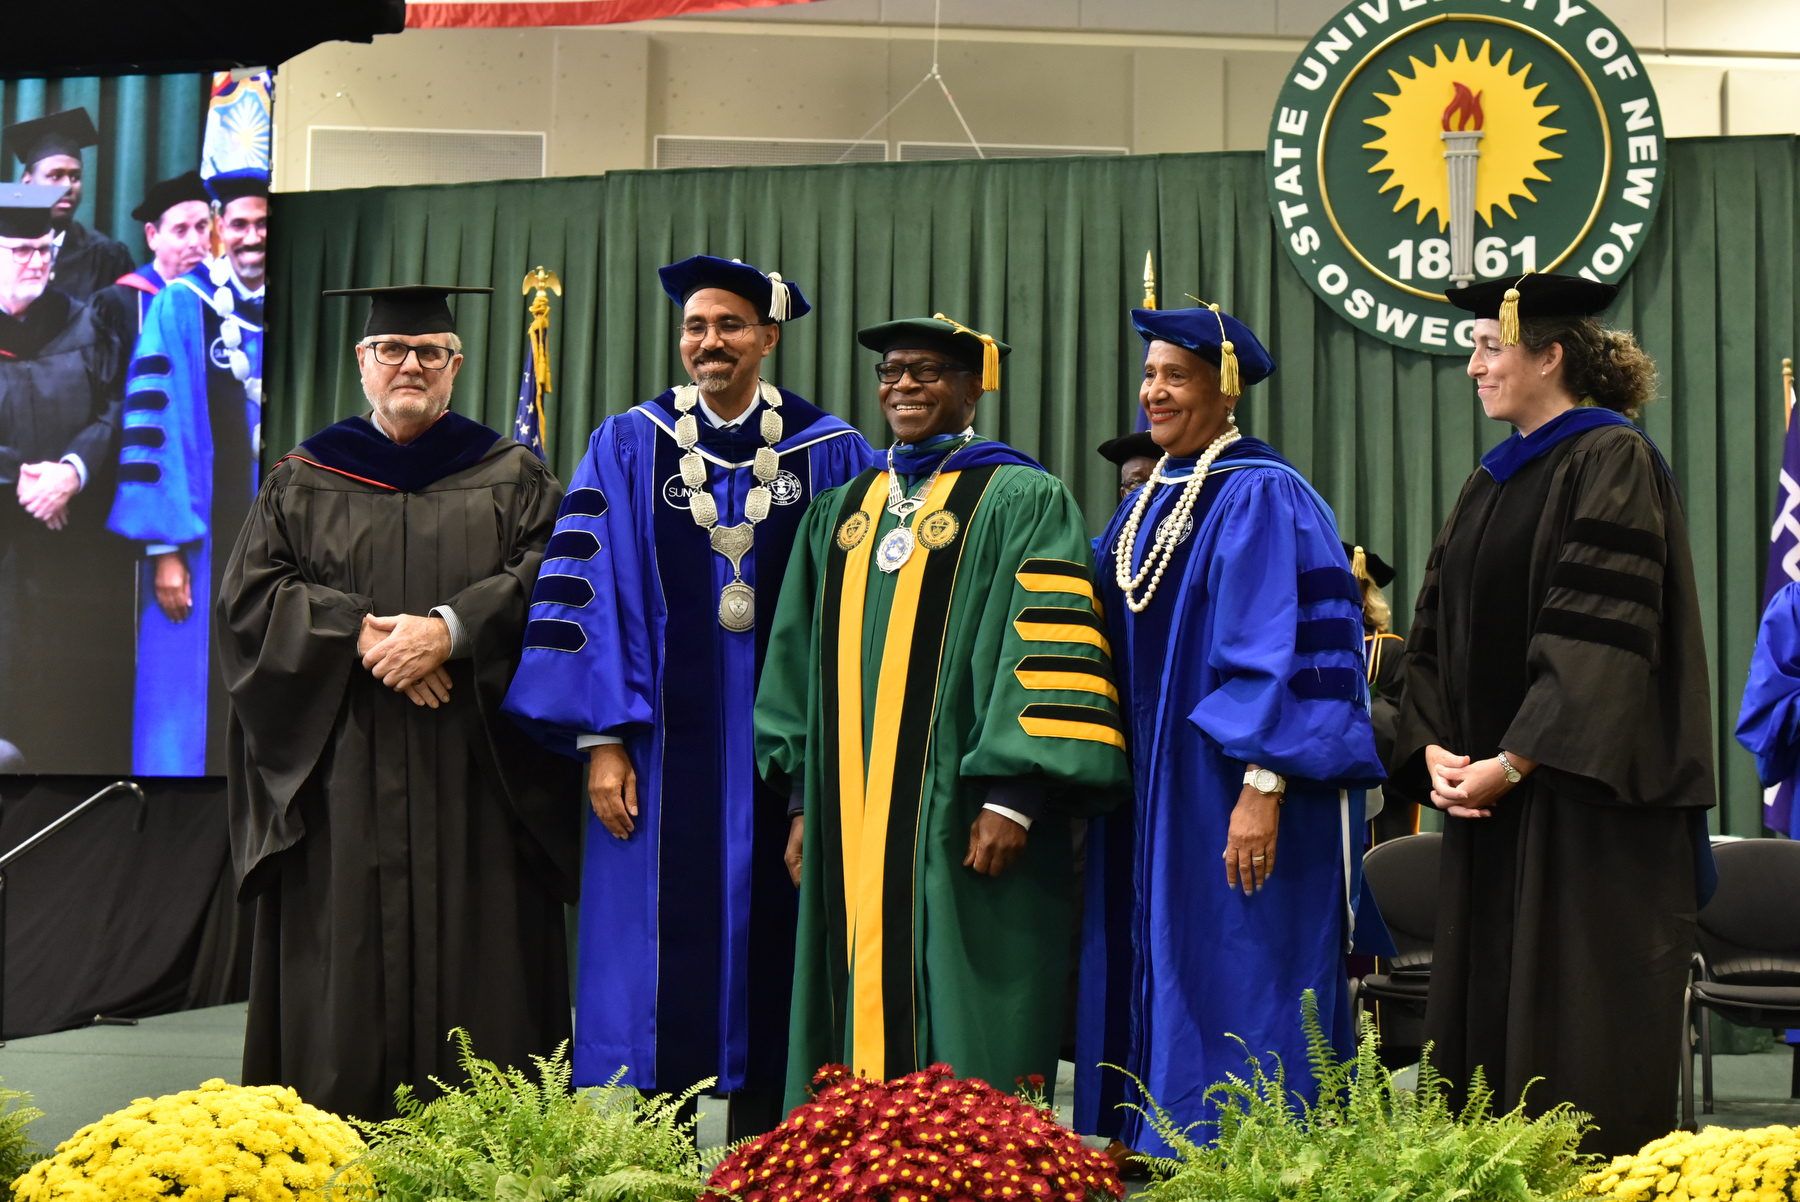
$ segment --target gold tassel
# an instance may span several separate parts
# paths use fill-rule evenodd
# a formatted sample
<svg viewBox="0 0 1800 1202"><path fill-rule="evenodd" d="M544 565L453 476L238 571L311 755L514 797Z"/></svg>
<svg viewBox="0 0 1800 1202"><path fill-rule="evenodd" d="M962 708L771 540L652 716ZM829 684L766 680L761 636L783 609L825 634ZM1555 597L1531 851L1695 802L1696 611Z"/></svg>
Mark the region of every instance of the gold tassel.
<svg viewBox="0 0 1800 1202"><path fill-rule="evenodd" d="M1366 555L1363 547L1357 546L1353 547L1352 563L1352 573L1359 581L1372 579L1368 573Z"/></svg>
<svg viewBox="0 0 1800 1202"><path fill-rule="evenodd" d="M1220 390L1223 395L1232 396L1240 396L1242 391L1240 370L1233 343L1226 337L1219 305L1214 303L1207 306L1219 321L1221 337L1220 352Z"/></svg>
<svg viewBox="0 0 1800 1202"><path fill-rule="evenodd" d="M1514 346L1520 343L1521 337L1519 307L1520 292L1517 286L1526 277L1522 275L1505 293L1498 311L1501 342L1503 346Z"/></svg>
<svg viewBox="0 0 1800 1202"><path fill-rule="evenodd" d="M999 349L993 337L969 328L939 312L934 314L934 319L950 324L958 332L977 338L983 345L982 388L984 392L998 391L1000 387L1000 358Z"/></svg>

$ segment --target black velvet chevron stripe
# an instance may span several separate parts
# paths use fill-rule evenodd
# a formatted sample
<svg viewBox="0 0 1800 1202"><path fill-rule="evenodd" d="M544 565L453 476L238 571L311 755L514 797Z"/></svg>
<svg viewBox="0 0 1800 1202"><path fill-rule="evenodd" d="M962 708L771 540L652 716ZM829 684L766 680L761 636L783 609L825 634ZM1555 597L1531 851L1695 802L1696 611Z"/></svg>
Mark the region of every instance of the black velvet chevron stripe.
<svg viewBox="0 0 1800 1202"><path fill-rule="evenodd" d="M159 482L162 475L160 467L154 463L136 462L128 462L120 465L117 478L122 483L131 483L154 484Z"/></svg>
<svg viewBox="0 0 1800 1202"><path fill-rule="evenodd" d="M590 532L583 530L566 530L558 532L551 537L546 548L545 559L567 558L583 560L591 559L600 549L599 539Z"/></svg>
<svg viewBox="0 0 1800 1202"><path fill-rule="evenodd" d="M164 445L166 438L165 432L161 428L153 426L140 426L125 429L122 433L121 446L126 447L135 447L157 448Z"/></svg>
<svg viewBox="0 0 1800 1202"><path fill-rule="evenodd" d="M169 399L166 393L159 390L144 390L127 394L124 405L125 411L160 410L166 407Z"/></svg>
<svg viewBox="0 0 1800 1202"><path fill-rule="evenodd" d="M1354 652L1361 649L1363 641L1361 630L1353 619L1344 618L1304 621L1297 624L1295 650L1305 655L1332 651Z"/></svg>
<svg viewBox="0 0 1800 1202"><path fill-rule="evenodd" d="M1100 660L1077 656L1045 655L1024 656L1018 664L1017 672L1051 672L1082 673L1105 676L1111 671L1106 664Z"/></svg>
<svg viewBox="0 0 1800 1202"><path fill-rule="evenodd" d="M1616 647L1653 662L1657 640L1651 632L1631 623L1604 618L1560 608L1546 608L1540 612L1536 632L1541 635L1553 635Z"/></svg>
<svg viewBox="0 0 1800 1202"><path fill-rule="evenodd" d="M128 378L134 378L140 375L153 374L166 374L170 369L170 361L168 357L160 354L150 354L133 359L128 370Z"/></svg>
<svg viewBox="0 0 1800 1202"><path fill-rule="evenodd" d="M1105 632L1100 619L1089 609L1082 609L1058 607L1031 607L1022 610L1016 619L1018 623L1033 624L1069 624L1085 626Z"/></svg>
<svg viewBox="0 0 1800 1202"><path fill-rule="evenodd" d="M1305 668L1291 677L1288 683L1290 690L1303 700L1356 700L1359 696L1364 682L1361 672L1350 668L1325 667L1321 668Z"/></svg>
<svg viewBox="0 0 1800 1202"><path fill-rule="evenodd" d="M1553 570L1549 585L1638 603L1660 611L1662 590L1659 583L1640 575L1603 568L1592 565L1564 561L1557 564Z"/></svg>
<svg viewBox="0 0 1800 1202"><path fill-rule="evenodd" d="M561 619L534 619L527 623L524 638L524 645L528 650L533 648L571 652L579 651L585 646L586 636L581 627L575 622Z"/></svg>
<svg viewBox="0 0 1800 1202"><path fill-rule="evenodd" d="M1439 588L1436 584L1427 586L1421 590L1416 606L1420 610L1435 610L1439 596Z"/></svg>
<svg viewBox="0 0 1800 1202"><path fill-rule="evenodd" d="M1437 630L1432 626L1422 626L1415 624L1408 634L1407 639L1409 649L1420 654L1435 654L1438 647Z"/></svg>
<svg viewBox="0 0 1800 1202"><path fill-rule="evenodd" d="M599 517L607 512L608 504L604 495L599 489L589 488L571 490L564 496L558 517L574 516Z"/></svg>
<svg viewBox="0 0 1800 1202"><path fill-rule="evenodd" d="M1438 544L1432 548L1428 555L1425 567L1427 571L1435 570L1438 566L1441 560L1444 548L1442 544Z"/></svg>
<svg viewBox="0 0 1800 1202"><path fill-rule="evenodd" d="M532 604L547 603L560 604L575 608L585 607L593 600L595 593L592 584L584 578L563 574L545 574L539 576L532 598Z"/></svg>
<svg viewBox="0 0 1800 1202"><path fill-rule="evenodd" d="M1025 560L1018 570L1019 574L1039 574L1065 576L1085 580L1090 579L1090 573L1084 565L1062 560L1035 558Z"/></svg>
<svg viewBox="0 0 1800 1202"><path fill-rule="evenodd" d="M1649 558L1660 564L1664 562L1666 553L1664 539L1652 532L1600 519L1587 518L1571 521L1564 536L1566 541L1582 543L1617 552Z"/></svg>
<svg viewBox="0 0 1800 1202"><path fill-rule="evenodd" d="M1037 703L1026 706L1020 717L1088 723L1105 726L1123 732L1124 728L1120 717L1101 707L1084 706L1048 703Z"/></svg>
<svg viewBox="0 0 1800 1202"><path fill-rule="evenodd" d="M1301 573L1298 578L1298 598L1301 604L1315 603L1332 599L1342 599L1361 605L1361 591L1354 576L1346 569L1334 567L1323 567Z"/></svg>

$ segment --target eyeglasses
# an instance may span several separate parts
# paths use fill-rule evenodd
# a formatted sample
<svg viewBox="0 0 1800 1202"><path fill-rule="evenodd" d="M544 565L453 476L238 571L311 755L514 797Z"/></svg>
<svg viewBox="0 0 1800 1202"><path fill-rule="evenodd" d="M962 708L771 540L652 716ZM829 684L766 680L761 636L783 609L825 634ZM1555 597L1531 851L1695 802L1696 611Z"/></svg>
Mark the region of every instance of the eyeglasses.
<svg viewBox="0 0 1800 1202"><path fill-rule="evenodd" d="M15 245L8 247L15 263L22 265L28 264L34 257L41 257L47 261L53 259L56 251L54 243L48 243L40 245Z"/></svg>
<svg viewBox="0 0 1800 1202"><path fill-rule="evenodd" d="M727 317L710 323L695 319L684 322L682 329L682 338L686 341L701 341L705 339L709 329L715 331L721 339L733 340L742 336L750 329L754 327L771 324L771 322L747 322L735 317Z"/></svg>
<svg viewBox="0 0 1800 1202"><path fill-rule="evenodd" d="M882 362L875 365L875 373L881 383L889 385L897 384L904 375L910 374L915 382L922 384L937 382L948 373L969 371L968 369L935 361L926 360L915 362Z"/></svg>
<svg viewBox="0 0 1800 1202"><path fill-rule="evenodd" d="M403 366L409 354L416 356L419 366L426 370L439 370L446 366L454 352L448 347L435 344L411 345L396 341L378 341L369 344L377 362L389 366Z"/></svg>

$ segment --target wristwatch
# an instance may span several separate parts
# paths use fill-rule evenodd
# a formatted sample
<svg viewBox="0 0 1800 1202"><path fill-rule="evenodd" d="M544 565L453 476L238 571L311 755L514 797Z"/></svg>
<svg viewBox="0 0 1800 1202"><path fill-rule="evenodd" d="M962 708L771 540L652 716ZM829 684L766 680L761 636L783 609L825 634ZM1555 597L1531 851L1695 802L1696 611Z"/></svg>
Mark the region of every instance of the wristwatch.
<svg viewBox="0 0 1800 1202"><path fill-rule="evenodd" d="M1500 750L1496 757L1503 770L1505 780L1510 784L1518 784L1522 779L1522 775L1508 758L1504 750Z"/></svg>
<svg viewBox="0 0 1800 1202"><path fill-rule="evenodd" d="M1243 779L1245 785L1252 786L1264 796L1285 794L1286 782L1280 775L1268 769L1247 769Z"/></svg>

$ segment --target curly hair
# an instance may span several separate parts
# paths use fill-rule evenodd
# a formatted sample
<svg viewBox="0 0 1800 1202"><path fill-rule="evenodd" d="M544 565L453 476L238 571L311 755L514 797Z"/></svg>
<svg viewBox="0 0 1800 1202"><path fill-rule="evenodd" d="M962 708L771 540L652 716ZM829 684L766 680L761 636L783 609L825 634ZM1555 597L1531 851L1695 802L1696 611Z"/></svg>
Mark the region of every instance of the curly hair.
<svg viewBox="0 0 1800 1202"><path fill-rule="evenodd" d="M1568 318L1524 318L1521 322L1521 348L1535 356L1545 354L1553 343L1563 346L1563 378L1571 393L1635 419L1657 393L1658 368L1630 331L1609 329L1592 317Z"/></svg>

